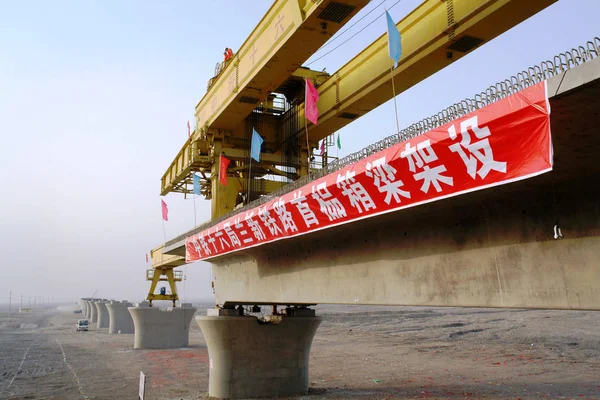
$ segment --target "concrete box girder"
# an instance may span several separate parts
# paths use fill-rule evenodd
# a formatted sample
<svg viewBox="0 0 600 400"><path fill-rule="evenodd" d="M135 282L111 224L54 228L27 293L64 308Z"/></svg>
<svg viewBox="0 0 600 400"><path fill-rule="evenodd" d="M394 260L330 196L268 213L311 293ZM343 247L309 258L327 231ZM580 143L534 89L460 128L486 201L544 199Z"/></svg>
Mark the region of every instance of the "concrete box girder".
<svg viewBox="0 0 600 400"><path fill-rule="evenodd" d="M600 190L595 183L600 175L600 130L596 123L600 100L600 58L548 80L551 109L551 126L555 157L554 170L538 177L447 199L291 239L260 246L212 260L217 304L297 304L326 303L579 309L600 309L600 269L597 262L600 257ZM558 221L565 239L553 240L553 227Z"/></svg>

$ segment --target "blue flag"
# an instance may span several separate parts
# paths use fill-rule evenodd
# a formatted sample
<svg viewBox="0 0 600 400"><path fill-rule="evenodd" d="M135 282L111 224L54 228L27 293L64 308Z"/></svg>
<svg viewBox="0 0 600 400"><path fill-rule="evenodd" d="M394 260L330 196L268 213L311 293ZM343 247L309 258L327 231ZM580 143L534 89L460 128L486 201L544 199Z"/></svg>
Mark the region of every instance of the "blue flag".
<svg viewBox="0 0 600 400"><path fill-rule="evenodd" d="M394 61L394 68L396 68L401 57L402 53L401 37L400 33L391 17L386 10L387 25L388 41L388 49L390 58Z"/></svg>
<svg viewBox="0 0 600 400"><path fill-rule="evenodd" d="M251 158L252 158L259 162L260 160L261 147L263 142L263 140L259 134L257 133L255 129L253 129L253 132L251 144Z"/></svg>
<svg viewBox="0 0 600 400"><path fill-rule="evenodd" d="M194 194L198 195L202 194L200 192L200 176L199 176L196 174L194 174L193 177L193 188Z"/></svg>

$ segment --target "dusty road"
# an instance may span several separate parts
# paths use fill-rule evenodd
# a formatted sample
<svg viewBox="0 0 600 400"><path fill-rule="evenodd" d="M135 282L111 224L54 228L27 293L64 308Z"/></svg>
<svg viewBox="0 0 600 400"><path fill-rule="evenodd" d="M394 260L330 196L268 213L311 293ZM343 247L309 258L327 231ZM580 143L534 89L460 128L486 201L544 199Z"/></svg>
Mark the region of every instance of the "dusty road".
<svg viewBox="0 0 600 400"><path fill-rule="evenodd" d="M318 306L318 314L326 318L316 334L311 357L310 394L297 399L412 399L416 398L447 399L600 399L600 312L585 312L467 309ZM193 325L189 349L133 351L133 335L108 335L106 329L77 333L73 327L77 316L69 312L41 312L0 317L0 399L136 399L140 369L147 373L147 399L206 399L208 380L208 355L200 328Z"/></svg>

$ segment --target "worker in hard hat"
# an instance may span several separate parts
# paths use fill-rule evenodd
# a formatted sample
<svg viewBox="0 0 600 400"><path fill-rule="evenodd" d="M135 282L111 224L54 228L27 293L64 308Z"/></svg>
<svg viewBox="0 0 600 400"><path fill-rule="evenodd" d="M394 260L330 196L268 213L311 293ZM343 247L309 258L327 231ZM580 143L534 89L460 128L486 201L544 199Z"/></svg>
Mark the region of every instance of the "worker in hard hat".
<svg viewBox="0 0 600 400"><path fill-rule="evenodd" d="M223 54L224 54L224 61L227 61L233 57L233 52L231 48L226 47Z"/></svg>

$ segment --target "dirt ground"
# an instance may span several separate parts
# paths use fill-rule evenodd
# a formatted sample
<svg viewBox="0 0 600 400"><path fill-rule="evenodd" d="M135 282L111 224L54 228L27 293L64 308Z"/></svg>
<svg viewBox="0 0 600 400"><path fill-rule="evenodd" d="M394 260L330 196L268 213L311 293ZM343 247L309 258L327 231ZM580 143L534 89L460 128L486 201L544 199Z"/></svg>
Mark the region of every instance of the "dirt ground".
<svg viewBox="0 0 600 400"><path fill-rule="evenodd" d="M310 393L296 399L412 399L419 398L442 399L600 399L600 312L397 307L317 306L317 314L325 317L313 342L310 369ZM200 330L195 323L190 333L190 348L170 350L133 350L133 335L108 335L106 330L93 328L88 332L75 332L76 316L70 311L47 311L0 317L0 399L137 399L140 370L147 375L147 399L200 399L208 397L208 353Z"/></svg>

